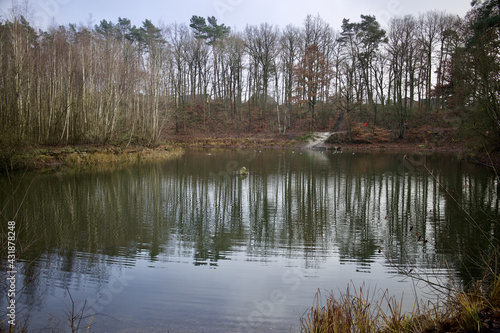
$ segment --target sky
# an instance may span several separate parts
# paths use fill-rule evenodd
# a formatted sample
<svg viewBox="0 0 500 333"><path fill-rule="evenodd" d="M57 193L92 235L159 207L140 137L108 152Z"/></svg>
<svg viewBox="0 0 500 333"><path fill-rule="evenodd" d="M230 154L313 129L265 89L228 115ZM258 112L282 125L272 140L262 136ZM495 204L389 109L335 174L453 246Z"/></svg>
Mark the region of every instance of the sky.
<svg viewBox="0 0 500 333"><path fill-rule="evenodd" d="M81 24L87 26L97 24L103 19L117 23L118 17L131 19L133 25L140 26L145 19L151 20L154 24L189 23L192 15L205 16L215 16L219 24L222 23L237 31L243 31L247 25L258 25L262 23L267 23L281 27L291 24L301 27L308 14L315 16L319 15L335 29L340 30L343 18L347 18L354 22L360 22L360 14L369 15L374 15L384 28L391 17L412 14L416 15L434 10L441 11L463 17L470 8L470 0L305 0L148 0L29 0L31 9L28 15L28 21L33 25L44 30L53 25L66 25L70 23ZM12 0L0 0L0 15L2 19L10 17L9 10L12 6Z"/></svg>

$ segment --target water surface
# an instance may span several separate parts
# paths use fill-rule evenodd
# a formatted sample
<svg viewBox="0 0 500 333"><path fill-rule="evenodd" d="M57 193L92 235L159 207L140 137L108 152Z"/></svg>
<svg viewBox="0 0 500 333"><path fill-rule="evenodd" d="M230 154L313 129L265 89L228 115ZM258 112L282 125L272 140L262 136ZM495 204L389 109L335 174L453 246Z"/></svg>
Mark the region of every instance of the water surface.
<svg viewBox="0 0 500 333"><path fill-rule="evenodd" d="M498 240L499 200L497 194L498 183L490 170L459 161L450 156L388 153L345 153L281 150L191 150L177 160L128 166L112 170L68 171L15 175L14 182L17 189L11 201L12 188L5 178L0 179L0 201L5 222L19 209L16 219L18 253L22 256L18 261L19 307L19 319L25 318L29 310L29 329L67 329L73 303L75 311L83 310L82 331L92 322L91 330L98 332L250 332L254 331L299 332L299 319L314 303L317 290L323 295L363 286L374 297L381 297L385 290L403 301L404 308L411 311L416 297L431 297L424 283L409 279L402 272L412 272L441 283L467 283L482 273L475 265ZM237 171L244 165L251 173L242 177ZM5 296L0 302L2 308L7 305ZM2 272L7 270L4 257Z"/></svg>

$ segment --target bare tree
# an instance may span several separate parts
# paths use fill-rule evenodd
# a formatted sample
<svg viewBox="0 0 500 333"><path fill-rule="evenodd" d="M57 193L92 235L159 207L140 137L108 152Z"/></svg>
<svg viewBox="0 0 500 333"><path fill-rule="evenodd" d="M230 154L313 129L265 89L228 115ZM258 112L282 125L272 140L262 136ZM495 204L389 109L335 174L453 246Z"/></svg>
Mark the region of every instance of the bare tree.
<svg viewBox="0 0 500 333"><path fill-rule="evenodd" d="M280 65L279 70L282 74L282 94L281 92L282 101L280 101L284 106L284 129L291 126L290 122L291 116L292 99L294 91L294 73L293 69L299 57L300 49L302 43L302 36L300 32L300 29L289 24L282 33L280 41L280 57L279 61Z"/></svg>
<svg viewBox="0 0 500 333"><path fill-rule="evenodd" d="M391 19L390 23L388 48L390 56L390 67L392 72L393 84L393 100L398 117L399 133L400 138L404 137L409 108L411 108L414 98L414 84L416 67L415 62L417 58L415 55L417 48L417 22L413 16L408 15L402 18L395 18Z"/></svg>
<svg viewBox="0 0 500 333"><path fill-rule="evenodd" d="M260 27L246 27L246 44L247 50L250 55L253 62L254 78L254 87L255 89L252 98L261 103L262 115L266 109L267 110L269 83L276 68L276 58L278 54L278 48L279 34L277 28L267 24L261 24Z"/></svg>
<svg viewBox="0 0 500 333"><path fill-rule="evenodd" d="M240 122L242 117L241 110L243 87L243 73L245 49L245 43L242 37L236 34L234 34L225 41L225 50L224 54L226 58L225 63L227 63L228 67L227 77L225 81L227 82L227 95L230 99L232 112L232 116L235 129L237 129L238 115L239 114Z"/></svg>

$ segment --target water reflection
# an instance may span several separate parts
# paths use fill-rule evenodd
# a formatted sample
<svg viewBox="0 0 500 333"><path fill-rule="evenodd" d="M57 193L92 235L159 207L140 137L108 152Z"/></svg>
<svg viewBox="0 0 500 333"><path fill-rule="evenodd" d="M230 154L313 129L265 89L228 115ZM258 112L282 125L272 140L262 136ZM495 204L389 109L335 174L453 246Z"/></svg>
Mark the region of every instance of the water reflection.
<svg viewBox="0 0 500 333"><path fill-rule="evenodd" d="M341 154L303 151L240 151L213 150L188 152L179 159L162 163L132 166L109 172L38 174L23 178L14 200L17 205L26 194L16 222L21 229L18 244L32 244L21 252L23 262L35 262L23 271L23 279L37 281L26 285L24 304L37 304L40 310L56 303L49 301L49 295L58 295L68 287L90 295L125 270L146 266L159 271L173 269L180 276L173 283L181 284L187 276L180 274L186 264L219 270L218 280L229 288L240 270L248 273L252 263L259 263L262 270L300 266L307 271L307 290L314 290L327 280L329 289L336 289L340 282L328 280L324 273L343 271L341 267L353 266L360 279L383 279L405 266L438 272L445 261L463 283L481 275L480 268L473 266L488 252L491 245L498 245L499 201L494 176L485 170L447 157L418 155L410 157L419 164L407 164L402 155L389 153ZM145 287L145 277L138 277L136 282L144 289L141 295L161 308L168 305L167 301L154 299L155 292L163 288L158 280ZM294 315L310 306L314 293L305 293L294 301L304 306ZM230 303L244 292L238 289L223 298ZM9 206L10 195L0 194L0 207ZM290 314L274 324L283 329L290 320ZM260 290L262 285L245 285L246 293ZM195 280L203 291L214 287L201 280ZM250 171L247 176L239 176L238 169L243 165ZM339 277L342 287L355 275ZM197 297L185 289L178 297ZM7 179L0 179L1 189L8 189ZM126 297L125 301L138 296L129 290ZM203 311L214 305L207 301ZM105 311L116 312L114 304Z"/></svg>

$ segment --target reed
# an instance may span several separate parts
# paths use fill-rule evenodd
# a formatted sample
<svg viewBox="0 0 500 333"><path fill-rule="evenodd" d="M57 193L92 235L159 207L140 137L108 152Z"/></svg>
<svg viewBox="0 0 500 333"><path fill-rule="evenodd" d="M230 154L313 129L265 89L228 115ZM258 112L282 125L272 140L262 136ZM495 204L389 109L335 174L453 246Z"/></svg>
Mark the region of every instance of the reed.
<svg viewBox="0 0 500 333"><path fill-rule="evenodd" d="M365 290L363 286L358 289L354 288L354 293L351 293L351 289L349 285L347 291L336 297L332 292L328 297L324 306L321 303L321 292L317 291L315 304L304 317L301 318L302 330L305 332L312 332L316 333L325 332L357 332L364 333L372 332L376 329L380 314L380 307L370 301L370 294Z"/></svg>
<svg viewBox="0 0 500 333"><path fill-rule="evenodd" d="M423 304L418 307L414 307L411 312L403 313L401 306L402 300L398 301L393 297L388 297L386 292L378 300L372 297L365 291L363 286L352 294L350 285L346 292L336 296L332 292L328 297L324 306L321 301L321 292L317 292L314 305L301 319L302 332L313 333L340 333L363 332L397 333L402 332L493 332L500 331L500 274L491 274L487 273L484 278L473 286L465 290L453 288L447 299L437 304Z"/></svg>

